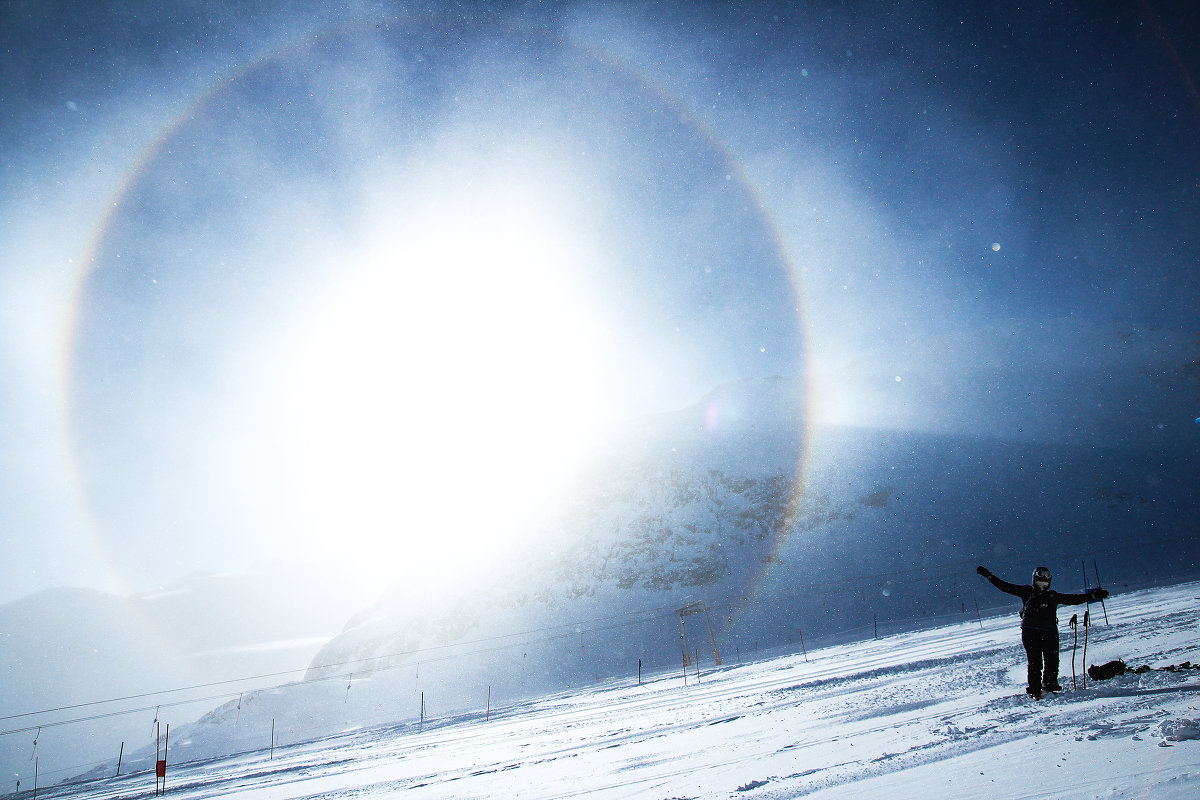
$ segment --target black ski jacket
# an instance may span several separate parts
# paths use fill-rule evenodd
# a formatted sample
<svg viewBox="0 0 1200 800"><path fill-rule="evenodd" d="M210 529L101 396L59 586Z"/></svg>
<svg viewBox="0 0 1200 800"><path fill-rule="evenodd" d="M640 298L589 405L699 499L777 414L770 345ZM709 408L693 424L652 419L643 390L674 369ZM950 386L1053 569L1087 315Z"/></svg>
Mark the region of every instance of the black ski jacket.
<svg viewBox="0 0 1200 800"><path fill-rule="evenodd" d="M1021 598L1023 602L1021 629L1026 629L1058 632L1057 609L1058 605L1076 605L1099 600L1098 590L1092 590L1086 593L1076 594L1064 594L1051 589L1041 591L1031 585L1020 585L1009 583L989 573L987 580L994 586L1004 592Z"/></svg>

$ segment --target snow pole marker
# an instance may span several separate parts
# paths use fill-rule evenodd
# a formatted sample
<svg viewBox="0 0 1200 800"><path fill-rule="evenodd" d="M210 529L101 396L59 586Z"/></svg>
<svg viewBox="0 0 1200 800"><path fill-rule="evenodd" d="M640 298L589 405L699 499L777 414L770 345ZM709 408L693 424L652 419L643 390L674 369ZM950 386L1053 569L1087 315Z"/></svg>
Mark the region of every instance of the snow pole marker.
<svg viewBox="0 0 1200 800"><path fill-rule="evenodd" d="M1078 621L1078 614L1073 614L1069 622L1073 631L1072 667L1072 677L1073 691L1077 689L1075 662L1077 645L1078 645L1078 631L1077 627Z"/></svg>
<svg viewBox="0 0 1200 800"><path fill-rule="evenodd" d="M164 742L163 759L162 790L162 794L165 795L166 781L166 764L168 759L169 741L169 722L166 727L166 730Z"/></svg>
<svg viewBox="0 0 1200 800"><path fill-rule="evenodd" d="M1093 559L1094 574L1096 575L1097 589L1102 586L1098 572L1097 560ZM1106 626L1109 626L1104 599L1100 598Z"/></svg>
<svg viewBox="0 0 1200 800"><path fill-rule="evenodd" d="M272 718L271 727L270 750L269 756L269 760L273 760L273 754L275 743L275 720L276 719Z"/></svg>
<svg viewBox="0 0 1200 800"><path fill-rule="evenodd" d="M799 629L800 640L802 647L802 653L804 657L805 662L808 662L805 644L802 629Z"/></svg>
<svg viewBox="0 0 1200 800"><path fill-rule="evenodd" d="M120 747L119 756L116 769L115 777L119 777L123 756L124 741L122 741Z"/></svg>
<svg viewBox="0 0 1200 800"><path fill-rule="evenodd" d="M156 752L155 775L155 796L165 794L165 785L167 758L167 751L165 746L160 752L159 746L160 742L160 732L159 727L160 723L156 719ZM167 744L169 747L169 723L167 726Z"/></svg>
<svg viewBox="0 0 1200 800"><path fill-rule="evenodd" d="M157 710L156 712L156 718L154 722L156 729L156 750L155 773L155 796L159 796L160 792L160 776L165 773L165 761L162 757L161 748L161 733L160 724L157 718Z"/></svg>
<svg viewBox="0 0 1200 800"><path fill-rule="evenodd" d="M978 603L977 598L973 596L973 599L977 614L977 621L982 632L983 628L980 611Z"/></svg>
<svg viewBox="0 0 1200 800"><path fill-rule="evenodd" d="M1087 660L1086 656L1088 640L1088 635L1090 624L1090 610L1085 610L1084 621L1084 630L1083 667L1082 683L1085 690L1087 685Z"/></svg>
<svg viewBox="0 0 1200 800"><path fill-rule="evenodd" d="M40 759L40 757L35 759L35 772L33 792L33 800L36 800L37 796L38 784L38 774Z"/></svg>
<svg viewBox="0 0 1200 800"><path fill-rule="evenodd" d="M492 688L489 684L488 688L487 699L487 708L485 716L485 722L490 722L490 710L491 692Z"/></svg>

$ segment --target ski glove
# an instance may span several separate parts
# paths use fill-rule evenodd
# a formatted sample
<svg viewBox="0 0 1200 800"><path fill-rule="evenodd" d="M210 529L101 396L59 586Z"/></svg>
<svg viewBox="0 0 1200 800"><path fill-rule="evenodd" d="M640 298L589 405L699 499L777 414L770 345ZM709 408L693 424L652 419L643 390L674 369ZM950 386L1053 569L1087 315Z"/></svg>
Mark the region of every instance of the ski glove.
<svg viewBox="0 0 1200 800"><path fill-rule="evenodd" d="M978 566L976 571L980 575L986 578L992 576L989 570L983 566Z"/></svg>

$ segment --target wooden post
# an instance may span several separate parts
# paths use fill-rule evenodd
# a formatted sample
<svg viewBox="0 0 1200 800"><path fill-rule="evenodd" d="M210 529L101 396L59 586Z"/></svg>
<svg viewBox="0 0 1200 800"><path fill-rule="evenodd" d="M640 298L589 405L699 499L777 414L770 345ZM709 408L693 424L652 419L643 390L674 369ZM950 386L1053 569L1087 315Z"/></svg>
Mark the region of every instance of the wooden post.
<svg viewBox="0 0 1200 800"><path fill-rule="evenodd" d="M700 673L698 653L698 648L694 655L695 667L696 669L697 685L700 681Z"/></svg>

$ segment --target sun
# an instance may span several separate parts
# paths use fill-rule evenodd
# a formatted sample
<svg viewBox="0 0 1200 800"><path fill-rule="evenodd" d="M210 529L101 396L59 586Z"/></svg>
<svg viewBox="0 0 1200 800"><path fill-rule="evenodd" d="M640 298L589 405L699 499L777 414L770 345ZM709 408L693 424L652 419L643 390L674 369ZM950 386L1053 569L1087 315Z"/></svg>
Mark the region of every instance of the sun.
<svg viewBox="0 0 1200 800"><path fill-rule="evenodd" d="M549 208L511 202L441 203L376 237L305 324L294 345L284 411L288 469L293 477L308 549L321 560L346 560L386 581L393 576L467 574L500 556L528 529L532 515L554 500L599 442L608 420L605 388L611 371L602 320L579 279L581 265L595 254Z"/></svg>

